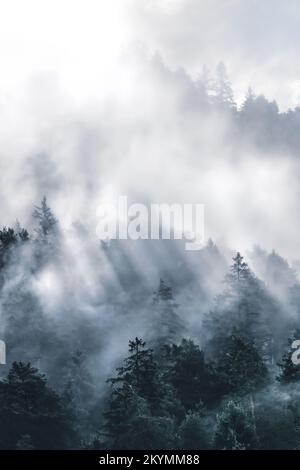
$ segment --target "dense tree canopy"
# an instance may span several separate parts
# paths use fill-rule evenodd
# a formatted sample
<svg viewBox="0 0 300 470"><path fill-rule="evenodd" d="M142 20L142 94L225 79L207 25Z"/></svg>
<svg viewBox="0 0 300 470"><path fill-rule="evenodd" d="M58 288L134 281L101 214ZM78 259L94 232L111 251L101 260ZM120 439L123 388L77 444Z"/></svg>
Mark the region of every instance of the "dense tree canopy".
<svg viewBox="0 0 300 470"><path fill-rule="evenodd" d="M69 299L68 307L60 301L62 295L56 278L71 266L65 252L64 232L57 230L58 222L44 198L33 214L39 228L31 233L17 224L15 228L5 227L0 231L1 317L1 336L8 346L8 366L2 366L0 384L0 448L7 449L106 448L121 449L211 449L297 448L300 438L299 365L293 361L292 341L300 339L299 320L300 308L297 275L279 254L255 248L249 265L240 252L234 255L231 264L226 265L226 260L212 240L197 254L202 270L203 289L194 284L193 276L180 263L181 281L177 283L161 278L156 289L144 280L139 284L139 275L132 264L126 262L126 250L118 243L95 247L111 265L124 263L123 269L117 269L118 285L107 280L107 295L104 307L87 284L85 293L95 308L96 316L83 311L72 282L68 285L68 274L63 280ZM109 317L123 323L117 342L113 341L105 324ZM223 281L213 297L204 296L209 277L221 279L223 274ZM118 295L119 286L126 286L127 294ZM272 290L279 284L285 286L277 293ZM125 344L130 336L127 356L124 352ZM189 278L188 284L181 285L183 278ZM80 237L85 240L85 231L80 230ZM255 273L255 267L261 275L261 280Z"/></svg>

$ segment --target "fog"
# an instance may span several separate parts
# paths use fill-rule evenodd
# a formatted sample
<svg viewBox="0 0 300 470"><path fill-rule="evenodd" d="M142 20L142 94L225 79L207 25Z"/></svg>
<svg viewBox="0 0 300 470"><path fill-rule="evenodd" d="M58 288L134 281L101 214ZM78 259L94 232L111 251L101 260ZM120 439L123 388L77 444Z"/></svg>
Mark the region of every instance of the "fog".
<svg viewBox="0 0 300 470"><path fill-rule="evenodd" d="M180 335L196 339L203 348L212 336L205 324L209 312L218 310L218 295L224 291L224 278L236 252L242 252L254 273L261 279L263 314L272 325L274 338L282 327L283 333L275 355L277 359L298 312L290 289L297 287L300 268L299 231L299 100L300 96L298 64L295 45L298 41L300 8L298 2L236 0L212 1L181 0L47 1L27 0L26 5L15 0L9 3L0 1L0 55L2 62L0 82L0 193L1 227L25 227L29 233L29 242L17 247L7 260L4 255L1 279L1 333L7 344L8 360L28 360L48 374L50 383L62 391L61 376L70 372L70 357L77 349L84 352L97 399L107 393L105 381L126 351L128 338L139 336L154 344L159 331L153 300L161 279L172 287L179 316L184 322ZM127 196L129 203L205 204L205 243L200 251L184 251L184 240L115 240L105 243L97 238L98 208L102 202L114 201L120 196ZM45 197L57 221L58 233L46 244L32 210ZM275 311L272 323L268 314ZM246 94L250 85L254 94Z"/></svg>
<svg viewBox="0 0 300 470"><path fill-rule="evenodd" d="M145 198L158 202L197 202L206 204L206 234L218 242L243 250L258 242L269 249L275 248L290 258L298 258L297 230L287 230L289 226L297 227L298 211L297 191L298 163L287 151L275 150L266 156L262 150L251 147L238 148L230 131L231 122L225 116L205 115L196 103L197 98L193 85L204 64L213 69L221 59L226 63L238 102L242 101L248 86L252 86L256 94L263 92L268 99L276 99L283 108L297 105L292 83L297 80L296 58L285 52L293 39L293 22L286 21L281 28L276 27L283 14L290 18L297 18L296 3L283 4L232 1L218 2L171 1L161 2L101 2L101 6L91 0L84 8L82 2L42 4L32 1L25 7L18 2L5 5L1 30L3 57L0 91L1 115L1 211L4 224L12 223L16 218L27 223L33 204L45 194L64 227L79 219L96 227L95 212L103 197L115 197L119 194L132 194L134 202L141 202ZM263 19L267 16L272 28L263 29ZM19 9L19 17L13 17L13 6ZM164 184L157 185L157 176ZM248 29L242 25L247 18ZM281 75L275 70L280 66Z"/></svg>

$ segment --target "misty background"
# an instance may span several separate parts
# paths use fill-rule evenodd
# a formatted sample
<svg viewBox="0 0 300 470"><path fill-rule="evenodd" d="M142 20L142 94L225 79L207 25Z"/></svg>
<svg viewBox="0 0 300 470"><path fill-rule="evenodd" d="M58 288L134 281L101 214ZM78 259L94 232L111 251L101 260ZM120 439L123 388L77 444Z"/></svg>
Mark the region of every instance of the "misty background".
<svg viewBox="0 0 300 470"><path fill-rule="evenodd" d="M296 126L297 116L289 115L288 110L298 106L298 79L296 51L291 46L297 42L296 20L299 8L294 0L285 5L281 2L231 1L219 2L187 1L99 2L39 2L30 0L25 6L18 2L2 3L0 53L2 60L0 91L1 131L1 212L4 224L10 224L17 218L25 224L29 221L32 205L46 194L63 227L68 227L76 220L90 221L92 231L97 224L96 209L101 200L126 193L139 203L144 198L154 202L198 202L206 205L206 234L218 242L243 250L258 242L267 248L279 250L291 260L298 257L297 230L288 230L290 224L297 228L298 213L297 186L298 175L297 150L291 141L286 146L286 129L292 120ZM249 85L257 96L263 94L270 102L277 101L280 112L263 102L259 111L263 121L255 124L266 142L265 147L256 145L258 139L241 143L234 130L231 116L208 113L201 106L201 91L197 85L206 65L213 81L216 67L222 60L226 66L236 101L241 108ZM282 132L280 145L273 145L271 153L264 150L277 134L278 124ZM157 185L158 174L163 184Z"/></svg>
<svg viewBox="0 0 300 470"><path fill-rule="evenodd" d="M84 358L83 376L79 370L77 396L82 409L84 403L96 421L86 426L99 426L107 392L106 380L125 355L129 338L141 337L152 345L162 333L159 314L155 301L165 283L172 291L172 312L176 310L173 342L186 336L209 351L218 327L209 325L207 317L234 310L234 301L230 308L222 298L233 257L241 251L253 274L261 303L258 310L272 330L268 333L275 345L267 359L272 375L292 330L298 324L300 259L298 235L299 225L300 73L295 45L299 38L300 5L295 1L216 0L210 1L183 0L43 1L34 0L5 2L0 0L0 162L1 254L0 339L6 340L8 365L1 367L2 376L7 374L12 361L28 361L47 375L50 384L62 394L68 378L73 376L78 351ZM97 237L97 208L102 201L113 200L124 194L131 203L196 203L205 205L205 246L197 252L185 252L184 241L113 241L104 244ZM56 221L46 229L42 218L46 215Z"/></svg>

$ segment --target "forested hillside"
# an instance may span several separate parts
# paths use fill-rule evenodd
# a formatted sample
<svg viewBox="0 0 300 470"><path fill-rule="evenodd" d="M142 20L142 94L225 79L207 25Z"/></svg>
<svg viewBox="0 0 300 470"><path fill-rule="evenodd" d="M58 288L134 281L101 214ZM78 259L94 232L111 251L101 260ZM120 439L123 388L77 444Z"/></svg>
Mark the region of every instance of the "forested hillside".
<svg viewBox="0 0 300 470"><path fill-rule="evenodd" d="M30 233L17 222L13 228L4 227L0 232L1 250L1 338L7 344L7 366L1 366L0 398L0 448L5 449L76 448L117 449L215 449L298 448L300 436L299 380L300 370L291 360L291 341L299 338L300 288L296 273L280 255L257 248L248 254L249 262L238 252L227 259L211 240L201 251L184 252L182 240L174 245L172 258L176 271L164 271L154 282L137 269L121 241L101 242L77 225L69 232L63 231L45 198L33 211L34 230ZM91 262L91 258L98 260L90 277L80 271L82 264ZM158 245L175 241L146 241L154 256ZM67 246L75 241L78 248L74 259ZM127 240L127 244L139 247L139 241ZM250 265L257 268L263 278L258 277ZM210 283L215 287L209 290L205 287Z"/></svg>

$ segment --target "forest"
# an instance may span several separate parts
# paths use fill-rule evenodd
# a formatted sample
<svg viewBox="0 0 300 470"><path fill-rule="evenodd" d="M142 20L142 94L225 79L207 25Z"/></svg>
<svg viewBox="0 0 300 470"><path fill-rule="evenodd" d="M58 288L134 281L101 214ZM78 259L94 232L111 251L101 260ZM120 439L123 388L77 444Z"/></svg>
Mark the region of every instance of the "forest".
<svg viewBox="0 0 300 470"><path fill-rule="evenodd" d="M300 66L297 49L300 37L300 0L110 0L0 1L0 443L0 464L15 458L24 465L31 459L51 465L65 458L86 464L95 457L96 465L116 455L131 456L131 468L143 463L133 458L137 449L149 455L197 455L197 465L204 456L225 458L243 456L249 460L262 450L300 450L300 345L300 304Z"/></svg>
<svg viewBox="0 0 300 470"><path fill-rule="evenodd" d="M275 250L269 253L257 246L248 254L249 262L238 252L232 252L228 261L211 239L200 251L190 253L183 249L184 241L140 241L151 244L174 243L172 257L174 263L173 278L165 272L153 289L131 261L127 244L138 248L139 241L118 241L102 242L92 238L82 225L74 225L72 233L64 232L44 196L32 213L34 229L30 233L17 222L14 227L3 227L0 232L1 338L7 345L7 365L0 366L0 449L298 449L300 436L300 368L291 361L291 341L300 338L300 285L295 271ZM80 263L86 263L81 246L89 247L100 277L92 282L85 277L76 279L77 260L71 257L67 247L75 233L81 244L76 251ZM109 261L116 275L103 277L104 265ZM205 286L209 279L216 289L212 292ZM105 291L97 294L96 282ZM154 255L158 247L149 245ZM193 266L187 257L195 257Z"/></svg>

